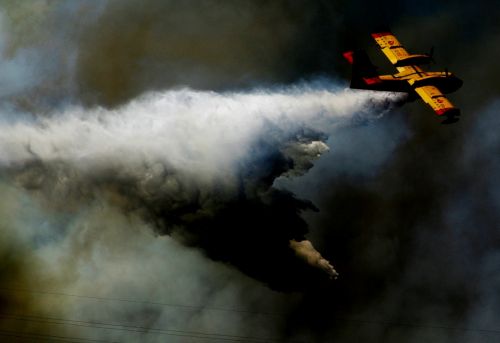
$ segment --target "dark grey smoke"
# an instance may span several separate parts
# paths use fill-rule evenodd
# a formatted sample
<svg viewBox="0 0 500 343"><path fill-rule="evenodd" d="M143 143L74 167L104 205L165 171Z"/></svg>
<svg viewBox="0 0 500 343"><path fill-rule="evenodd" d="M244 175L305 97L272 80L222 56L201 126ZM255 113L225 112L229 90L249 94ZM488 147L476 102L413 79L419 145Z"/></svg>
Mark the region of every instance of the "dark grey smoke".
<svg viewBox="0 0 500 343"><path fill-rule="evenodd" d="M302 76L295 68L303 59L302 47L308 43L310 36L303 33L315 22L320 5L309 6L307 1L256 1L243 3L211 1L149 1L140 3L135 1L108 1L99 20L81 35L79 47L81 51L78 57L76 76L79 87L78 95L85 103L111 105L122 103L146 90L155 90L182 85L211 90L231 89L242 87L269 85L278 82L288 82Z"/></svg>
<svg viewBox="0 0 500 343"><path fill-rule="evenodd" d="M320 210L310 229L324 245L318 245L336 265L342 276L335 286L308 295L302 306L290 317L291 337L302 331L312 336L314 341L329 341L335 339L344 342L370 341L391 342L493 342L498 340L498 298L494 289L498 288L490 268L498 264L497 250L499 245L498 224L498 167L500 147L497 137L498 119L498 69L493 61L500 56L498 49L499 32L493 18L498 18L499 8L494 2L440 4L433 2L417 7L411 2L394 2L376 3L380 16L367 15L375 5L352 2L353 13L344 17L343 36L356 44L371 44L367 32L380 21L394 30L405 45L413 51L426 51L428 46L435 45L438 66L447 67L465 80L464 87L457 93L449 96L464 112L461 122L450 128L439 127L422 104L407 105L396 116L403 115L410 125L410 136L378 173L370 174L370 168L364 168L361 173L354 167L345 171L342 166L353 165L357 159L345 156L363 156L372 149L370 145L362 146L354 144L343 154L332 149L323 168L316 175L314 169L305 178L316 181L319 175L331 174L328 186L333 192L315 192L310 189L323 189L325 180L307 183L307 193ZM369 53L379 65L388 64L373 47ZM330 294L343 294L341 299ZM368 24L359 21L365 17Z"/></svg>
<svg viewBox="0 0 500 343"><path fill-rule="evenodd" d="M281 151L256 147L256 168L243 171L239 177L253 181L256 197L236 200L220 210L220 217L196 217L190 224L195 235L181 238L192 245L203 246L211 257L227 261L227 253L237 256L237 265L248 274L263 280L272 277L274 287L299 286L306 279L289 263L282 272L295 280L254 269L265 261L251 253L255 242L260 242L263 234L286 226L292 229L288 238L304 237L307 225L296 212L311 205L297 198L310 199L320 211L306 216L311 239L324 257L333 262L342 277L334 283L312 282L314 289L276 303L276 308L286 313L285 320L265 320L275 328L274 334L288 341L321 342L497 342L499 327L498 277L499 169L500 144L498 140L499 51L498 6L494 1L440 3L433 1L388 1L376 2L354 1L256 1L242 6L229 2L141 2L107 1L98 8L85 1L72 6L48 2L44 8L4 4L7 18L12 18L9 49L3 48L3 65L12 69L12 88L1 92L12 115L28 111L27 117L56 109L68 102L111 107L122 104L146 91L188 85L198 88L224 90L279 82L284 83L321 74L348 76L348 68L340 58L341 50L366 46L375 63L391 71L369 37L370 30L380 24L390 26L411 52L426 52L435 45L437 68L447 67L465 81L463 89L449 97L463 110L460 123L442 128L421 103L408 104L374 124L350 128L329 139L331 150L300 180L282 183L294 191L295 197L283 190L269 189L272 179L288 167ZM163 217L160 198L146 212L162 231L167 223L188 219L199 207L179 206L179 215ZM265 306L254 299L244 302L248 289L258 289L252 284L239 293L235 287L248 281L237 278L232 279L227 304L238 298L238 306ZM101 239L96 228L80 246L99 255L91 242L115 242L119 239ZM26 72L29 47L35 48L37 72ZM293 256L283 235L275 247L286 250L277 264ZM195 293L203 291L204 273L197 271L193 281ZM216 241L199 231L204 227L219 228ZM240 226L256 235L238 236L230 228ZM47 69L53 57L67 67ZM124 192L112 190L109 202L129 201L113 195ZM117 318L128 318L133 311L119 309ZM232 321L229 326L250 335L242 326ZM264 299L280 298L259 288ZM37 18L24 13L36 13L40 15L34 24L23 18ZM62 42L60 46L43 50L46 43ZM69 29L68 22L79 22L79 30ZM73 58L63 59L60 52L73 52ZM135 313L149 313L150 317L159 319L140 306ZM211 291L223 286L210 280ZM204 320L196 319L190 322L198 328ZM55 167L54 177L66 175ZM230 276L215 269L215 275ZM103 222L107 215L102 215L96 223ZM128 287L124 294L135 295Z"/></svg>
<svg viewBox="0 0 500 343"><path fill-rule="evenodd" d="M153 225L158 233L172 235L188 245L200 247L211 257L234 265L244 272L277 288L295 289L311 283L310 277L300 277L300 270L309 268L296 254L323 273L335 275L333 268L306 240L307 226L299 214L315 208L309 201L299 199L288 191L272 187L277 177L297 177L305 173L313 166L312 162L328 149L324 142L327 133L335 132L335 125L349 125L354 119L367 121L370 117L362 111L381 111L395 95L390 95L329 90L332 86L313 88L303 85L274 91L255 91L243 93L228 93L198 92L187 89L147 95L113 111L70 108L66 112L37 120L12 121L0 125L3 170L21 186L32 190L54 208L83 205L103 196L127 213L138 215Z"/></svg>

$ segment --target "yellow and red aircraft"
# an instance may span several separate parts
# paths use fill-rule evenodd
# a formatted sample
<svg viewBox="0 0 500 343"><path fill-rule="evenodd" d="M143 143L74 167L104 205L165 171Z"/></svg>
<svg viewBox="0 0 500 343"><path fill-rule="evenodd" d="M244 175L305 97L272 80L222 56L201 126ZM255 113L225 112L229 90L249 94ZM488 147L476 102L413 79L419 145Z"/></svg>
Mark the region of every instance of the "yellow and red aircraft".
<svg viewBox="0 0 500 343"><path fill-rule="evenodd" d="M429 64L432 60L432 49L430 54L409 54L391 32L386 30L371 34L382 51L393 65L397 68L398 73L391 75L378 75L375 68L364 51L347 51L343 55L352 66L352 76L350 88L402 92L408 93L410 100L421 97L425 103L429 104L438 116L446 116L447 119L441 122L445 124L457 122L461 111L453 105L444 95L455 91L461 87L464 82L446 70L442 72L427 72L421 69L418 65Z"/></svg>

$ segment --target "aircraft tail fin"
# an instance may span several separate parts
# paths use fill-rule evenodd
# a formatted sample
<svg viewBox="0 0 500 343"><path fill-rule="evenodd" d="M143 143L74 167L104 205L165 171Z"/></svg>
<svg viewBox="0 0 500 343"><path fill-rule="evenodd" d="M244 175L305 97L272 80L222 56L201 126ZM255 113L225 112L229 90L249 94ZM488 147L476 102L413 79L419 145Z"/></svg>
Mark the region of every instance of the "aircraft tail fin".
<svg viewBox="0 0 500 343"><path fill-rule="evenodd" d="M344 58L352 65L352 75L350 87L358 89L375 89L382 82L379 77L376 66L372 64L367 54L364 50L358 50L356 51L348 51L343 53Z"/></svg>

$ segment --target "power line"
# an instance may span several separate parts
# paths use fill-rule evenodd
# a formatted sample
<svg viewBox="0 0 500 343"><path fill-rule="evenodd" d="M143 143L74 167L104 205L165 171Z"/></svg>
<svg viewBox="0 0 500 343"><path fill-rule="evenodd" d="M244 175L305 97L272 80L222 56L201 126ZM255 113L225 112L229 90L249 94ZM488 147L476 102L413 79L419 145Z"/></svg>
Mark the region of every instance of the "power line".
<svg viewBox="0 0 500 343"><path fill-rule="evenodd" d="M0 336L8 337L25 338L30 339L34 338L44 340L50 340L54 341L55 340L61 342L84 342L105 343L119 343L115 341L115 342L99 340L84 338L61 336L46 334L27 333L16 331L0 330Z"/></svg>
<svg viewBox="0 0 500 343"><path fill-rule="evenodd" d="M116 298L92 296L88 295L73 294L51 291L43 291L23 289L16 289L0 287L0 290L15 292L22 292L43 294L91 299L103 301L111 301L146 304L177 308L189 310L210 311L217 311L243 313L279 317L284 317L283 313L264 312L234 309L226 308L185 305L146 301L121 298ZM370 320L341 317L334 317L337 321L354 322L368 324L395 326L401 326L433 329L453 331L457 331L476 332L486 334L500 334L500 330L494 329L485 329L467 328L438 325L433 325L413 323L405 323L392 321L376 320Z"/></svg>
<svg viewBox="0 0 500 343"><path fill-rule="evenodd" d="M52 295L72 297L89 299L107 301L111 301L131 303L135 303L177 308L186 310L209 311L217 311L261 315L268 316L283 317L285 314L280 313L257 311L233 309L232 308L212 307L190 305L186 305L139 300L123 298L102 297L87 295L75 294L53 291L46 291L25 289L9 288L0 287L1 291L33 293Z"/></svg>
<svg viewBox="0 0 500 343"><path fill-rule="evenodd" d="M393 326L401 326L421 328L436 329L452 331L464 331L485 333L494 334L500 334L500 330L494 329L482 329L470 328L456 327L441 325L433 325L413 323L406 323L389 321L379 320L381 321L351 318L339 317L335 317L333 318L340 321L355 322L366 324L371 324Z"/></svg>
<svg viewBox="0 0 500 343"><path fill-rule="evenodd" d="M189 337L193 338L218 340L234 342L254 342L258 343L267 342L281 342L275 339L235 335L212 333L208 333L192 331L167 329L151 328L124 324L89 321L66 319L50 317L21 314L16 314L0 313L0 317L9 318L14 320L63 325L68 325L82 327L104 329L123 331L141 333L149 333L183 337Z"/></svg>

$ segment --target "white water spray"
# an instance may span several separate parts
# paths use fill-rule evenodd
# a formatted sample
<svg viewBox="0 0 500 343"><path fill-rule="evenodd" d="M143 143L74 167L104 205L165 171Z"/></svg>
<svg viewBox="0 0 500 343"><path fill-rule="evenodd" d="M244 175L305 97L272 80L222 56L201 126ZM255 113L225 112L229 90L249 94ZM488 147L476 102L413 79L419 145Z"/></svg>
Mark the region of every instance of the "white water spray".
<svg viewBox="0 0 500 343"><path fill-rule="evenodd" d="M72 108L62 113L32 121L0 123L0 165L10 166L36 159L44 161L61 160L82 168L95 167L118 161L124 164L145 159L165 163L177 169L213 174L222 169L231 168L249 152L249 147L258 139L280 141L298 129L305 127L328 133L338 124L346 121L370 105L386 103L395 95L387 93L360 92L348 90L332 91L302 88L291 88L275 92L258 91L246 93L220 93L196 91L186 89L146 95L122 107L113 110Z"/></svg>

